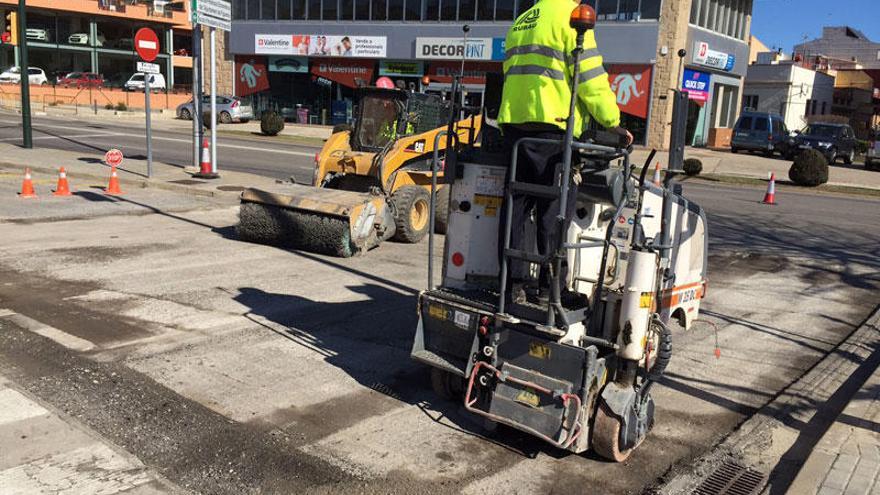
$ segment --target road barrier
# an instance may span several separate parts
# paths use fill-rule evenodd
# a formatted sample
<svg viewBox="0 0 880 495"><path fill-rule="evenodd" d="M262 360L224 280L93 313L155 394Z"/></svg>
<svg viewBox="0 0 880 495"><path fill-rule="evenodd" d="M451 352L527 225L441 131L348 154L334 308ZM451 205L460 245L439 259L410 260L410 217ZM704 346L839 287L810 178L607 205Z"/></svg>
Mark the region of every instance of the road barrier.
<svg viewBox="0 0 880 495"><path fill-rule="evenodd" d="M775 173L770 173L770 180L767 191L762 202L768 205L776 205L775 198Z"/></svg>
<svg viewBox="0 0 880 495"><path fill-rule="evenodd" d="M112 107L118 110L145 108L145 96L143 92L129 92L113 88L82 88L41 85L43 86L31 85L30 90L31 100L33 107L42 107L43 112L50 107L68 106L73 108L75 114L82 110L94 110ZM191 101L191 94L187 92L162 92L151 96L151 106L155 109L172 110L181 104ZM12 109L18 109L21 105L20 86L16 84L5 84L0 84L0 106Z"/></svg>
<svg viewBox="0 0 880 495"><path fill-rule="evenodd" d="M20 194L19 192L19 197L24 198L37 198L34 187L29 167L25 171L25 176L22 184L22 188Z"/></svg>
<svg viewBox="0 0 880 495"><path fill-rule="evenodd" d="M72 196L70 189L68 180L64 166L59 169L59 176L57 185L56 189L53 194L55 196Z"/></svg>
<svg viewBox="0 0 880 495"><path fill-rule="evenodd" d="M111 173L108 185L104 192L110 195L122 195L123 193L120 187L119 178L118 178L116 166L112 166Z"/></svg>

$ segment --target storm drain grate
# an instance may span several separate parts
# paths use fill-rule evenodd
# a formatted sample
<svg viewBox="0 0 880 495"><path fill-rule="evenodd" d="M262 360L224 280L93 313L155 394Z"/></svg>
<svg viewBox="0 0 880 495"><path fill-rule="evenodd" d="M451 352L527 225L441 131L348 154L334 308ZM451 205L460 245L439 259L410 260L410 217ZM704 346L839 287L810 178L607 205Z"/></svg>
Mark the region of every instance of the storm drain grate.
<svg viewBox="0 0 880 495"><path fill-rule="evenodd" d="M245 188L241 186L227 185L225 186L218 186L217 189L221 191L228 192L239 192L244 191Z"/></svg>
<svg viewBox="0 0 880 495"><path fill-rule="evenodd" d="M763 486L766 479L765 475L753 469L729 461L724 463L719 467L694 491L692 495L754 495Z"/></svg>
<svg viewBox="0 0 880 495"><path fill-rule="evenodd" d="M188 179L185 179L181 180L177 180L167 181L170 183L185 185L192 185L205 184L205 181L201 181Z"/></svg>

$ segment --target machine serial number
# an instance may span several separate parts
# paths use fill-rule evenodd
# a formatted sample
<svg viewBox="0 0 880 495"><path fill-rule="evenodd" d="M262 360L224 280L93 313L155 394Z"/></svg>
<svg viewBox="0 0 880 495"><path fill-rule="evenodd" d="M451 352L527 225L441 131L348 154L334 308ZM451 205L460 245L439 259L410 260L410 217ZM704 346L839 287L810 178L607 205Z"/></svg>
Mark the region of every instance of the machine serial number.
<svg viewBox="0 0 880 495"><path fill-rule="evenodd" d="M532 407L538 407L540 403L540 398L533 390L529 389L524 389L517 394L515 401L528 405Z"/></svg>

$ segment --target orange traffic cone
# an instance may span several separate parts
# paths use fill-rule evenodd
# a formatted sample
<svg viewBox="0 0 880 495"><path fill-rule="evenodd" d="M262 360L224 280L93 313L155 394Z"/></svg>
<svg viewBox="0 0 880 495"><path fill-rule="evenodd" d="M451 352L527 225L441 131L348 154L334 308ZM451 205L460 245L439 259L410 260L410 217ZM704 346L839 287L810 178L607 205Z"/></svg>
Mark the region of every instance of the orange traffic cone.
<svg viewBox="0 0 880 495"><path fill-rule="evenodd" d="M108 187L103 191L107 194L112 195L122 195L123 193L121 189L117 173L116 167L112 165L111 171L111 175L109 181Z"/></svg>
<svg viewBox="0 0 880 495"><path fill-rule="evenodd" d="M217 174L213 173L211 164L210 153L210 147L208 138L204 137L202 145L202 151L200 167L200 171L194 176L196 177L206 179L214 179L220 176Z"/></svg>
<svg viewBox="0 0 880 495"><path fill-rule="evenodd" d="M65 169L64 167L61 167L59 171L59 176L57 185L56 189L53 194L55 196L71 196L71 193Z"/></svg>
<svg viewBox="0 0 880 495"><path fill-rule="evenodd" d="M659 162L657 162L655 166L653 181L656 186L661 186L662 181L661 178L661 173L660 171L661 167Z"/></svg>
<svg viewBox="0 0 880 495"><path fill-rule="evenodd" d="M775 173L770 173L770 180L767 191L764 196L763 203L769 205L776 205L775 198Z"/></svg>
<svg viewBox="0 0 880 495"><path fill-rule="evenodd" d="M31 174L29 168L27 168L25 174L23 182L21 191L19 195L22 198L37 198L32 180Z"/></svg>

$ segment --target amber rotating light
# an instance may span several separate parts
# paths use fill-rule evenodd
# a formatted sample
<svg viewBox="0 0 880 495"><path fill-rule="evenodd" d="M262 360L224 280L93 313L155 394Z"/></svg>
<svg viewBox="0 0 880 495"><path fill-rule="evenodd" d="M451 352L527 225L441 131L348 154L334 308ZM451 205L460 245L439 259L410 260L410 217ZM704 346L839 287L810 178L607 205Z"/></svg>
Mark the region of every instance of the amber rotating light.
<svg viewBox="0 0 880 495"><path fill-rule="evenodd" d="M583 33L594 28L596 24L596 13L594 9L585 3L580 3L572 12L570 18L570 26L578 32Z"/></svg>

